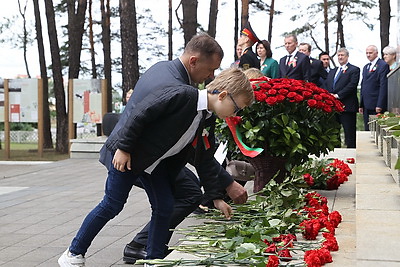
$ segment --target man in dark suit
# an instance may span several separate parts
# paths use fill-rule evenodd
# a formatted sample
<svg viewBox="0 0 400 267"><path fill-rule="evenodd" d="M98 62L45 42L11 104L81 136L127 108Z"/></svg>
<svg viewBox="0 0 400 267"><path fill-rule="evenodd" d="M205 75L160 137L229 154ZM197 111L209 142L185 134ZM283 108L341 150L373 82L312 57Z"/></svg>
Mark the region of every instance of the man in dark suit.
<svg viewBox="0 0 400 267"><path fill-rule="evenodd" d="M321 87L321 84L320 79L326 79L327 75L327 73L323 66L323 64L321 61L311 57L311 45L307 43L300 43L298 50L302 53L309 57L310 62L309 77L309 82L311 82L315 84L319 87Z"/></svg>
<svg viewBox="0 0 400 267"><path fill-rule="evenodd" d="M356 148L356 115L358 111L357 87L359 82L360 73L360 69L352 64L348 63L349 53L346 48L340 48L337 53L338 59L340 66L331 70L328 75L326 80L327 90L344 104L344 112L338 115L338 121L343 126L345 137L345 143L348 148Z"/></svg>
<svg viewBox="0 0 400 267"><path fill-rule="evenodd" d="M188 154L193 148L191 143L192 135L199 136L195 131L201 133L207 117L204 109L196 111L192 107L200 104L198 90L190 86L191 83L200 83L209 78L213 78L215 69L219 68L223 55L222 49L216 41L205 33L193 37L186 47L181 57L172 61L159 62L146 71L137 82L133 93L120 119L101 150L100 155L100 160L109 170L106 185L105 195L103 199L86 217L71 244L58 261L61 266L69 266L73 263L78 266L84 266L85 262L84 256L92 241L107 222L121 211L136 180L140 179L147 192L149 182L156 179L159 183L155 185L160 195L147 195L153 198L164 197L164 201L156 205L163 205L164 209L154 212L153 215L170 217L174 201L171 197L171 187L174 183L174 179L183 168L187 161ZM220 177L219 173L222 168L213 157L213 151L202 152L202 146L198 144L195 155L195 163L199 176L203 177L202 183L206 191L214 192L220 188L225 188L234 202L243 203L247 200L247 191L229 176ZM159 220L150 227L149 239L157 239L157 247L152 247L153 257L163 257L168 234L169 218L164 221ZM170 114L164 119L152 124L153 116L160 118L160 112ZM230 100L232 106L236 109L237 104ZM152 227L160 228L153 231ZM146 121L147 127L142 126ZM170 138L161 138L166 135Z"/></svg>
<svg viewBox="0 0 400 267"><path fill-rule="evenodd" d="M292 79L309 81L310 79L309 75L310 67L310 62L309 57L301 53L296 50L298 43L296 35L291 34L284 37L284 44L287 51L288 55L281 58L279 62L279 78L288 78Z"/></svg>
<svg viewBox="0 0 400 267"><path fill-rule="evenodd" d="M239 45L242 49L242 54L240 58L239 64L240 65L238 66L244 70L251 68L255 68L260 69L260 61L255 53L253 52L252 47L254 44L260 41L251 27L250 22L247 22L246 26L242 29L240 37L238 41L238 47Z"/></svg>
<svg viewBox="0 0 400 267"><path fill-rule="evenodd" d="M324 51L319 54L319 59L323 64L323 66L327 74L329 73L331 69L330 66L330 57L328 53ZM326 89L327 87L326 83L326 79L324 79L320 78L320 80L321 88L322 88Z"/></svg>
<svg viewBox="0 0 400 267"><path fill-rule="evenodd" d="M364 130L369 131L369 115L374 115L385 112L387 110L388 98L387 100L388 90L388 84L387 75L389 71L389 67L387 63L383 60L378 57L378 50L375 45L371 45L366 48L366 56L370 62L364 66L362 74L361 91L360 107L359 111L363 114L364 122Z"/></svg>

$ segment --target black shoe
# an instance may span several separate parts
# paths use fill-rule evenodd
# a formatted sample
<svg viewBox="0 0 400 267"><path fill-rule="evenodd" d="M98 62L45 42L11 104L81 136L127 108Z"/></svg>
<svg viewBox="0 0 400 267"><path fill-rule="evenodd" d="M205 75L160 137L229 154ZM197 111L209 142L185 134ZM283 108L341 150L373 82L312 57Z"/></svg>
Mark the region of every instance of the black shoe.
<svg viewBox="0 0 400 267"><path fill-rule="evenodd" d="M133 264L139 259L145 259L145 258L147 255L146 248L145 246L137 247L132 246L128 244L125 247L123 254L123 261L127 263L131 263Z"/></svg>

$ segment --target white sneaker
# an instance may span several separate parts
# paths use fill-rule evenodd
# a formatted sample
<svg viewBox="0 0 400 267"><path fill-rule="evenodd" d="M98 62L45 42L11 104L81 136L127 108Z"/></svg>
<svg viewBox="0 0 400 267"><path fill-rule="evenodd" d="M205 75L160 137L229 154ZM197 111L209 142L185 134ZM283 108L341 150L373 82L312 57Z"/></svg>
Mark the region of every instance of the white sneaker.
<svg viewBox="0 0 400 267"><path fill-rule="evenodd" d="M81 255L72 255L68 248L60 257L58 260L58 263L60 267L78 267L85 266L85 258Z"/></svg>

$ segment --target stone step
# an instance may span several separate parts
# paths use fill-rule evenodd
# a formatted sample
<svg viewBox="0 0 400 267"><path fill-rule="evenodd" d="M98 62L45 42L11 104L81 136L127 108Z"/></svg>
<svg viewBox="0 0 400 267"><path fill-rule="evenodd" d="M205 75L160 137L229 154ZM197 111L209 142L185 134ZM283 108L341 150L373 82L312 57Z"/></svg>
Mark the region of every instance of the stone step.
<svg viewBox="0 0 400 267"><path fill-rule="evenodd" d="M99 152L104 143L107 138L106 136L101 136L97 137L88 139L71 139L70 142L70 158L99 158Z"/></svg>

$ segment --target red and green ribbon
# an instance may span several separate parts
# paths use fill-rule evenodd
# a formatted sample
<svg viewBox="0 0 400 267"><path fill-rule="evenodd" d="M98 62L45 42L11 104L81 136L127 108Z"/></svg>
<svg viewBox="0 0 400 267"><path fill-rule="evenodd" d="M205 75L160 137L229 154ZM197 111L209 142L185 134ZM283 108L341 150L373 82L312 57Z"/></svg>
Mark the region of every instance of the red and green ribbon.
<svg viewBox="0 0 400 267"><path fill-rule="evenodd" d="M234 140L236 144L239 148L242 153L246 156L253 158L260 154L264 149L262 148L251 148L249 147L243 142L241 133L239 132L236 121L234 117L228 117L225 119L230 130L233 136Z"/></svg>

